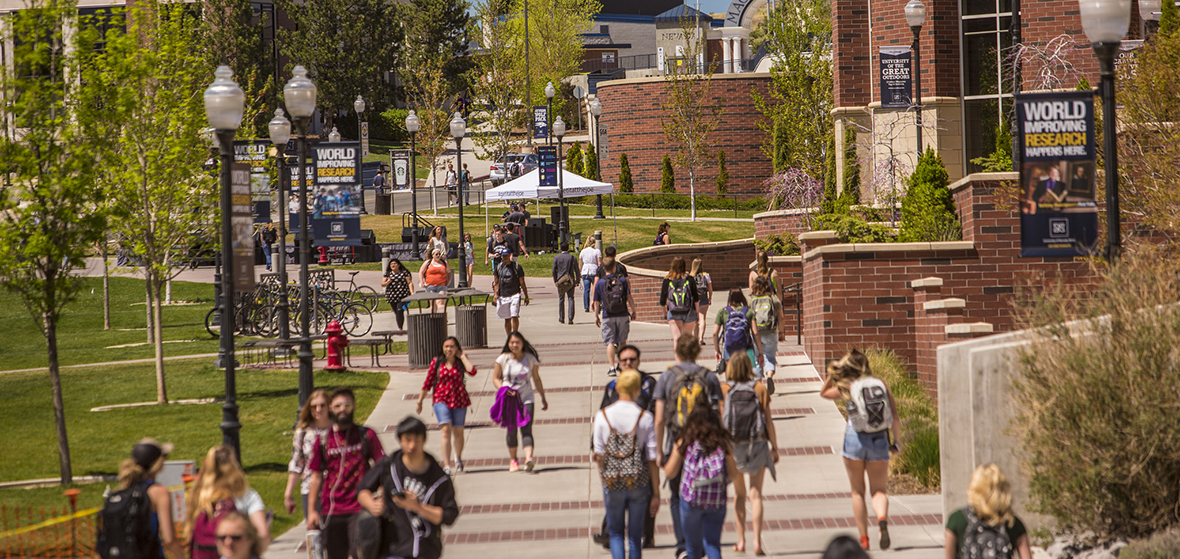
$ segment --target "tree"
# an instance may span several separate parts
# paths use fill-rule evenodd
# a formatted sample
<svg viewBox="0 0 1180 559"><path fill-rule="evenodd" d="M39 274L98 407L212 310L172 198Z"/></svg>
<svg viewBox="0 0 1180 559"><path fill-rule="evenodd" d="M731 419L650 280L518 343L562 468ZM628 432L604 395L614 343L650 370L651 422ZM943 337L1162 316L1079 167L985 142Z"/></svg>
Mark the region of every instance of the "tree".
<svg viewBox="0 0 1180 559"><path fill-rule="evenodd" d="M633 179L627 155L625 154L620 154L619 161L620 166L619 181L619 189L621 193L632 193L634 189Z"/></svg>
<svg viewBox="0 0 1180 559"><path fill-rule="evenodd" d="M476 104L471 119L481 121L484 134L473 134L472 139L479 159L498 160L509 152L513 130L525 126L527 113L522 106L526 93L522 66L518 64L513 39L513 31L510 21L502 17L503 0L480 0L476 6L476 14L478 21L477 39L482 48L481 56L475 57L476 68L472 77L473 94Z"/></svg>
<svg viewBox="0 0 1180 559"><path fill-rule="evenodd" d="M412 67L424 63L427 59L436 58L452 91L466 91L468 87L468 77L474 61L467 51L472 22L468 13L470 6L466 0L407 0L400 10L405 28L405 50L404 57L406 65Z"/></svg>
<svg viewBox="0 0 1180 559"><path fill-rule="evenodd" d="M577 175L584 176L584 167L580 142L576 142L567 150L565 169L568 171Z"/></svg>
<svg viewBox="0 0 1180 559"><path fill-rule="evenodd" d="M839 196L837 187L836 174L837 169L836 158L835 139L833 134L830 140L827 159L825 163L825 168L821 206L821 213L827 214L835 212L838 196Z"/></svg>
<svg viewBox="0 0 1180 559"><path fill-rule="evenodd" d="M719 150L718 155L718 174L716 180L717 192L719 195L723 195L727 194L729 175L727 167L725 152L724 150Z"/></svg>
<svg viewBox="0 0 1180 559"><path fill-rule="evenodd" d="M197 21L187 16L183 5L151 0L141 0L129 9L134 23L129 35L108 43L108 53L101 67L105 81L123 89L119 94L136 98L114 140L114 157L99 175L99 183L114 193L114 205L130 219L120 220L116 228L132 245L132 251L141 263L147 283L149 322L154 345L158 404L168 403L164 369L162 311L164 301L163 286L185 268L186 262L176 260L179 251L218 230L218 193L215 179L201 170L208 154L201 132L207 127L202 96L196 94L212 80L212 69L198 46L201 29Z"/></svg>
<svg viewBox="0 0 1180 559"><path fill-rule="evenodd" d="M434 192L437 187L437 172L443 168L440 164L439 158L444 152L449 135L451 84L446 80L440 58L431 58L410 70L412 79L408 92L411 105L417 112L420 122L416 147L429 163L433 179L431 199L431 204L437 214Z"/></svg>
<svg viewBox="0 0 1180 559"><path fill-rule="evenodd" d="M214 67L223 64L227 65L233 70L235 78L246 94L247 104L238 136L250 138L264 137L268 135L267 124L272 117L276 99L276 93L280 86L276 83L275 68L276 61L266 50L263 40L263 19L255 16L251 3L236 0L204 0L202 35L192 46L200 52L205 64Z"/></svg>
<svg viewBox="0 0 1180 559"><path fill-rule="evenodd" d="M526 92L525 101L526 106L545 105L544 87L551 81L557 89L563 79L580 71L583 54L582 34L589 32L595 17L603 6L596 0L528 0L528 38L524 32L524 0L512 0L512 15L509 20L513 31L512 44L520 75L531 77L531 91ZM553 114L560 114L566 100L558 94L553 99ZM529 68L525 68L525 45L527 39L529 47Z"/></svg>
<svg viewBox="0 0 1180 559"><path fill-rule="evenodd" d="M674 171L672 165L672 159L667 154L663 158L661 168L661 180L660 193L674 193L676 192Z"/></svg>
<svg viewBox="0 0 1180 559"><path fill-rule="evenodd" d="M711 82L715 65L710 61L704 61L706 51L701 29L696 18L691 19L681 18L681 30L687 44L682 58L675 64L670 63L666 65L664 100L661 104L662 111L661 124L669 143L676 147L675 157L678 165L688 171L690 196L691 220L696 220L695 180L697 168L712 157L713 142L710 136L720 123L722 109L714 100L711 93Z"/></svg>
<svg viewBox="0 0 1180 559"><path fill-rule="evenodd" d="M64 310L83 286L80 274L88 249L105 236L107 222L102 188L94 188L95 176L110 155L111 123L120 121L127 99L114 98L94 70L92 59L104 56L92 50L99 35L92 27L80 26L67 49L65 28L78 14L73 0L28 0L27 8L13 13L0 38L15 46L10 55L14 66L0 65L0 88L7 102L0 106L0 117L20 123L21 137L0 136L0 158L14 178L0 199L0 254L0 284L18 297L45 338L54 411L61 482L72 483L72 469L66 426L58 350L57 326Z"/></svg>
<svg viewBox="0 0 1180 559"><path fill-rule="evenodd" d="M844 133L844 171L843 182L837 202L834 208L835 213L849 213L851 207L860 204L860 162L857 156L857 134L855 129L847 126Z"/></svg>
<svg viewBox="0 0 1180 559"><path fill-rule="evenodd" d="M775 172L781 172L789 167L792 160L787 124L784 119L776 118L773 126L772 163L772 167Z"/></svg>
<svg viewBox="0 0 1180 559"><path fill-rule="evenodd" d="M955 213L955 205L948 187L949 183L948 174L940 156L930 147L920 157L917 165L907 182L907 190L901 205L901 224L898 240L902 242L928 242L957 240L961 239L961 227Z"/></svg>
<svg viewBox="0 0 1180 559"><path fill-rule="evenodd" d="M597 147L590 145L585 152L584 169L584 177L597 181L601 180L599 174L599 170L597 152Z"/></svg>
<svg viewBox="0 0 1180 559"><path fill-rule="evenodd" d="M279 34L283 52L295 64L304 64L318 89L318 103L327 128L331 129L337 109L350 109L357 95L362 95L372 108L386 105L389 87L384 83L384 71L400 65L396 45L402 44L402 22L397 3L381 0L344 0L305 2L294 0L278 0L278 6L296 23L293 28L282 27Z"/></svg>
<svg viewBox="0 0 1180 559"><path fill-rule="evenodd" d="M1159 37L1170 38L1180 30L1180 11L1175 4L1176 3L1165 0L1161 4L1161 16L1159 22Z"/></svg>

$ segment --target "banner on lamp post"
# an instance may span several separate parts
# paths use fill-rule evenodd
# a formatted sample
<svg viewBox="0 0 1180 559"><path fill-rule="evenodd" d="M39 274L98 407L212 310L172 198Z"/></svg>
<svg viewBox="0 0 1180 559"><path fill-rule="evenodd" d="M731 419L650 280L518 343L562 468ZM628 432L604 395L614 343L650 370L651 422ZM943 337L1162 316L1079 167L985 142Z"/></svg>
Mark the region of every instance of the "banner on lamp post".
<svg viewBox="0 0 1180 559"><path fill-rule="evenodd" d="M412 174L411 157L409 150L390 150L391 164L390 183L394 190L405 190L411 187Z"/></svg>
<svg viewBox="0 0 1180 559"><path fill-rule="evenodd" d="M271 223L271 170L269 166L271 143L267 140L235 140L234 145L234 163L243 163L249 165L251 180L251 200L252 214L254 223Z"/></svg>
<svg viewBox="0 0 1180 559"><path fill-rule="evenodd" d="M251 190L252 181L250 165L243 163L234 163L231 168L231 216L222 216L231 220L232 236L231 242L232 250L231 260L234 273L234 292L251 292L255 289L254 266L254 250Z"/></svg>
<svg viewBox="0 0 1180 559"><path fill-rule="evenodd" d="M880 73L881 108L909 108L913 97L912 64L912 54L910 46L903 47L879 47Z"/></svg>
<svg viewBox="0 0 1180 559"><path fill-rule="evenodd" d="M368 122L366 121L360 123L361 156L364 157L370 155L369 128Z"/></svg>
<svg viewBox="0 0 1180 559"><path fill-rule="evenodd" d="M533 128L534 138L548 138L548 106L533 106Z"/></svg>
<svg viewBox="0 0 1180 559"><path fill-rule="evenodd" d="M360 237L361 189L361 175L357 154L361 147L359 142L325 142L316 145L312 151L316 171L315 192L313 202L312 231L315 246L361 245Z"/></svg>
<svg viewBox="0 0 1180 559"><path fill-rule="evenodd" d="M1098 215L1095 166L1096 155L1094 97L1091 91L1075 92L1031 93L1017 94L1015 106L1019 129L1019 146L1022 164L1020 171L1021 257L1084 256L1098 252Z"/></svg>
<svg viewBox="0 0 1180 559"><path fill-rule="evenodd" d="M537 146L537 151L539 167L539 186L558 186L558 167L557 146Z"/></svg>

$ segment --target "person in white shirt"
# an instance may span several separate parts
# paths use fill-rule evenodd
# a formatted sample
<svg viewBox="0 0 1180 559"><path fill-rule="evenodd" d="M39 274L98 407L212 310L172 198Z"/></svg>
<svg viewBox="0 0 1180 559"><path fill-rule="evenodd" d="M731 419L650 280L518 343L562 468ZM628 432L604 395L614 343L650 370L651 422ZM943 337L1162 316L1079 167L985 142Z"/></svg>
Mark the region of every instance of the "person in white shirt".
<svg viewBox="0 0 1180 559"><path fill-rule="evenodd" d="M596 246L596 238L592 236L587 239L583 249L579 252L579 258L582 265L580 270L584 289L584 309L588 314L590 311L591 293L594 286L595 279L595 275L601 263L602 253Z"/></svg>
<svg viewBox="0 0 1180 559"><path fill-rule="evenodd" d="M592 437L594 457L602 477L604 497L612 556L616 558L624 557L624 537L628 545L630 558L641 558L644 520L648 514L655 515L660 503L658 465L658 456L653 415L635 403L635 399L640 390L641 377L637 370L629 369L619 375L615 383L619 401L604 408L594 416Z"/></svg>

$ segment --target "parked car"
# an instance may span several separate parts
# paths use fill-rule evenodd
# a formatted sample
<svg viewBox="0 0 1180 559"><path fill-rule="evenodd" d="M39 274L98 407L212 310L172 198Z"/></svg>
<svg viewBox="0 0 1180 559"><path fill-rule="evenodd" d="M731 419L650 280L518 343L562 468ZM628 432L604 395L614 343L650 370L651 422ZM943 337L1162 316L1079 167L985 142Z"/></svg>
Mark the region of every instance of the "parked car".
<svg viewBox="0 0 1180 559"><path fill-rule="evenodd" d="M495 186L517 177L510 173L511 165L519 161L523 163L522 169L520 175L526 174L539 166L539 162L536 154L523 154L511 153L500 158L490 166L490 179Z"/></svg>

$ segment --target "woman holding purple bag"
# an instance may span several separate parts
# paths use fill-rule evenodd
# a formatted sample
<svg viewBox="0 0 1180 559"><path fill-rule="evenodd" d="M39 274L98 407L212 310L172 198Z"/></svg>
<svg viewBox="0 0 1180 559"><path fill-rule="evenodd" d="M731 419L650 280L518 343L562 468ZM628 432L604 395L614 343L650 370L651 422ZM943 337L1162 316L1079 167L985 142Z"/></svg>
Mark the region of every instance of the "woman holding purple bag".
<svg viewBox="0 0 1180 559"><path fill-rule="evenodd" d="M540 395L542 411L547 410L548 406L540 376L540 361L536 351L517 330L509 334L500 356L495 360L493 380L498 389L495 403L490 411L493 421L507 428L507 443L510 459L509 472L520 470L518 459L518 428L524 446L526 471L532 472L536 464L533 455L532 418L534 414L534 382L536 393Z"/></svg>

